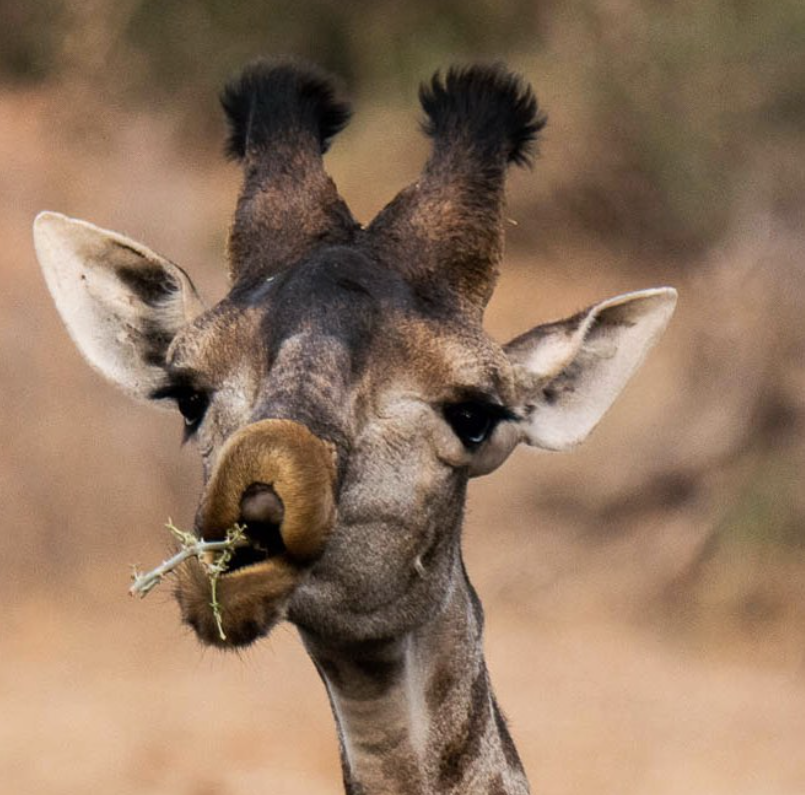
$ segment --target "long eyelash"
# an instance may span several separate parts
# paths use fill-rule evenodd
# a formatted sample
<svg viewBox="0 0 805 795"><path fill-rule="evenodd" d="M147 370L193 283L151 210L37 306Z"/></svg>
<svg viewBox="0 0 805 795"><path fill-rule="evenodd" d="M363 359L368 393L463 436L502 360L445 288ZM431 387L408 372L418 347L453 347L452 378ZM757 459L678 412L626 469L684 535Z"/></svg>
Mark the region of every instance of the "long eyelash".
<svg viewBox="0 0 805 795"><path fill-rule="evenodd" d="M518 415L513 411L505 406L495 403L482 401L488 413L498 421L511 421L520 419Z"/></svg>
<svg viewBox="0 0 805 795"><path fill-rule="evenodd" d="M197 379L191 374L186 373L183 371L169 373L170 381L164 385L155 389L149 394L149 398L154 400L169 399L175 400L184 394L190 391L206 391L203 385L197 383Z"/></svg>
<svg viewBox="0 0 805 795"><path fill-rule="evenodd" d="M176 400L180 394L188 389L187 385L173 384L169 384L162 387L156 388L149 393L149 399L156 400L160 400L169 399Z"/></svg>
<svg viewBox="0 0 805 795"><path fill-rule="evenodd" d="M512 421L522 419L517 413L505 406L499 403L489 395L483 392L477 392L473 390L462 391L462 392L449 402L454 403L472 403L481 406L497 421Z"/></svg>

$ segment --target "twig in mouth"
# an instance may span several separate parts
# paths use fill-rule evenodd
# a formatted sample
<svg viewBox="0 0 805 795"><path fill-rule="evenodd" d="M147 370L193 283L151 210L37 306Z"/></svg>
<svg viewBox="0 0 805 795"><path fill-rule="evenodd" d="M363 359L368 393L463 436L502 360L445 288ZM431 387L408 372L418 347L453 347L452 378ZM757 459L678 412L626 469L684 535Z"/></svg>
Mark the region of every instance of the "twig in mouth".
<svg viewBox="0 0 805 795"><path fill-rule="evenodd" d="M214 541L206 541L176 527L169 518L166 526L182 547L176 554L148 572L141 572L134 566L132 573L133 583L129 590L129 594L144 597L163 580L165 576L189 558L196 557L205 570L210 580L211 590L211 606L221 640L226 640L222 619L221 607L217 597L217 582L220 575L227 571L228 565L237 548L246 544L245 527L237 524L227 531L225 539ZM212 553L211 561L208 553Z"/></svg>

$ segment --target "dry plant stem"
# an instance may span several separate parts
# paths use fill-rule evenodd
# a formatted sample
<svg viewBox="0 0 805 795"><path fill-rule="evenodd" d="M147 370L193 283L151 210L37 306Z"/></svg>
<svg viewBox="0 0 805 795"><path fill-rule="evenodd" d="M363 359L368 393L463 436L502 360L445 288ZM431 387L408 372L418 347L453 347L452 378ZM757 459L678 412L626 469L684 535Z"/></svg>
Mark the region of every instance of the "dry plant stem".
<svg viewBox="0 0 805 795"><path fill-rule="evenodd" d="M207 552L213 552L228 549L227 541L208 542L200 541L191 548L185 548L147 573L140 573L135 570L133 574L133 583L128 592L133 595L145 596L162 581L165 576L187 559L194 556L201 557Z"/></svg>
<svg viewBox="0 0 805 795"><path fill-rule="evenodd" d="M243 526L235 525L228 531L225 540L205 541L188 532L180 530L169 520L166 526L183 548L173 556L149 572L141 573L135 568L132 575L133 583L129 590L129 594L144 597L163 580L165 576L189 558L196 557L204 568L210 580L211 590L211 605L221 639L227 640L223 629L221 608L217 598L217 585L218 577L227 570L228 564L236 548L246 543ZM208 553L218 553L210 563Z"/></svg>

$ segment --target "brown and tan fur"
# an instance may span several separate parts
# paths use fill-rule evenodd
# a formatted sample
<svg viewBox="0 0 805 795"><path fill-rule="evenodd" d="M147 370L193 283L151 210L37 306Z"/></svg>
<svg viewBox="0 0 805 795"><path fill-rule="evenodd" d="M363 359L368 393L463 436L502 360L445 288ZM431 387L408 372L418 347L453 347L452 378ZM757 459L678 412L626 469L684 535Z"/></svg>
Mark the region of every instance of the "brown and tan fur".
<svg viewBox="0 0 805 795"><path fill-rule="evenodd" d="M176 404L184 415L204 462L205 482L195 526L205 539L220 538L235 521L245 521L249 545L218 583L227 640L220 639L210 608L210 583L200 566L189 565L180 578L177 595L183 618L205 643L228 647L251 643L285 618L294 624L327 690L340 739L345 789L349 794L527 793L525 775L491 687L483 653L483 610L462 563L461 520L469 478L496 469L519 441L551 449L569 448L587 436L658 337L671 315L676 295L667 287L606 300L565 321L536 328L502 347L482 330L483 310L492 293L501 254L504 178L509 163L523 163L544 119L529 88L500 67L474 67L437 76L420 94L434 148L419 181L400 193L366 229L357 225L322 166L322 154L349 116L328 78L305 65L259 61L228 87L222 99L230 121L229 151L243 166L244 182L229 240L231 291L219 304L205 310L182 269L127 238L48 212L35 222L37 251L54 298L76 342L92 364L136 397Z"/></svg>

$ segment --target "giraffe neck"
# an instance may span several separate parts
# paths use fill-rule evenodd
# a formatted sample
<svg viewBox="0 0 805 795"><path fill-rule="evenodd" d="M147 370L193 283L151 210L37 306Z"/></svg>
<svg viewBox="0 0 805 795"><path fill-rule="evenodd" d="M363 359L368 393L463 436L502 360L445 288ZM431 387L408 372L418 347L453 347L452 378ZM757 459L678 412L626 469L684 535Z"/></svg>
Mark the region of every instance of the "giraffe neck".
<svg viewBox="0 0 805 795"><path fill-rule="evenodd" d="M528 785L518 756L493 695L482 650L483 610L460 565L452 592L443 611L418 629L398 639L336 649L303 632L302 638L325 683L338 730L346 795L437 795L450 792L466 795L528 795Z"/></svg>

